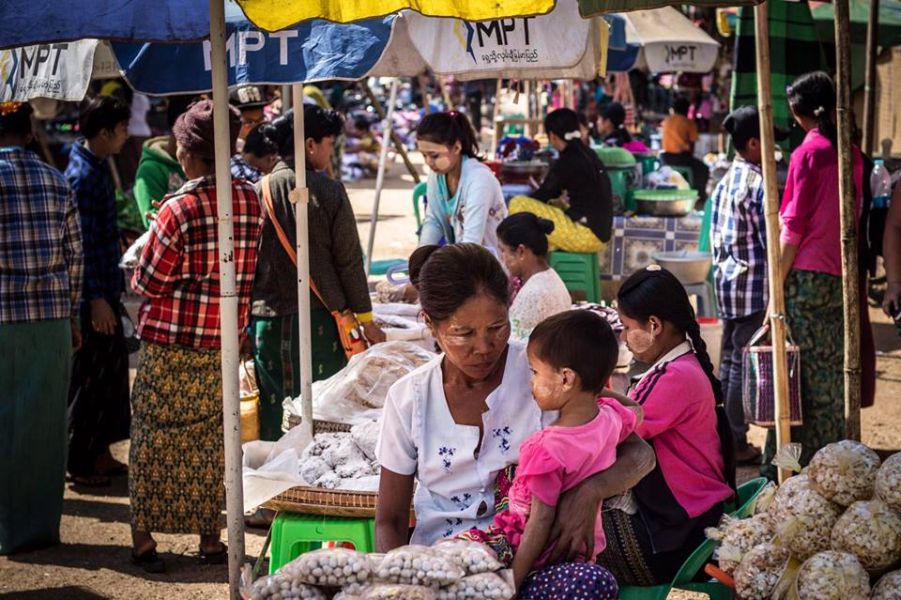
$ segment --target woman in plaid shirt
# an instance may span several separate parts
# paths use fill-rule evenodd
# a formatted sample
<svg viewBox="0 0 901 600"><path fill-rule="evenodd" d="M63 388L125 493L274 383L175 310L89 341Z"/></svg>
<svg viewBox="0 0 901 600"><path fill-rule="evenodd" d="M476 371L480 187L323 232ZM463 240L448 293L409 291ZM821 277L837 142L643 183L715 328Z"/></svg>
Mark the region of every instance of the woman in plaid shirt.
<svg viewBox="0 0 901 600"><path fill-rule="evenodd" d="M168 197L151 227L151 234L131 281L135 290L149 300L141 307L138 332L143 344L132 399L133 407L129 486L132 512L133 562L151 573L165 570L151 532L200 534L200 558L203 565L224 563L226 550L220 540L224 465L220 357L220 283L217 236L217 214L213 151L213 102L205 100L194 105L174 125L178 159L189 180L178 192ZM262 219L260 203L251 185L243 181L232 181L235 261L239 302L239 331L246 329ZM237 112L232 110L232 147L239 127Z"/></svg>

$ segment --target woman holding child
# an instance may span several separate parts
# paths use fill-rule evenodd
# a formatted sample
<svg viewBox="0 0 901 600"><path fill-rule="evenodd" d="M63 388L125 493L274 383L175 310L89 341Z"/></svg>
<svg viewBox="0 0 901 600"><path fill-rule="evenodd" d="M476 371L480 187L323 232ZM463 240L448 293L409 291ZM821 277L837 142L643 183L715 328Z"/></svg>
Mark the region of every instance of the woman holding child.
<svg viewBox="0 0 901 600"><path fill-rule="evenodd" d="M410 542L429 545L445 537L459 536L486 542L514 572L519 598L617 598L617 583L606 566L635 563L642 567L654 549L641 544L641 556L627 555L611 512L600 513L601 501L636 487L639 510L648 497L641 481L654 465L649 450L633 431L650 438L669 462L671 447L661 431L680 427L648 410L663 411L662 406L635 395L651 425L641 421L641 410L626 399L601 398L603 386L615 366L617 346L607 323L584 311L562 313L535 328L528 345L510 341L507 279L496 258L474 243L442 247L423 247L410 259L420 272L410 274L418 283L424 316L444 354L396 383L388 394L378 454L382 469L376 523L377 547L383 552ZM697 525L719 518L714 509L733 493L723 477L724 466L710 450L698 472L722 484L705 486L688 501L688 526L672 525L678 536L690 544ZM709 401L711 418L687 420L704 444L717 437L713 392L687 395L685 416ZM635 309L633 326L670 319L668 312L649 318ZM409 538L409 505L413 499L417 525ZM626 570L618 583L635 583ZM683 487L678 487L675 502L681 508ZM679 321L684 338L691 328ZM666 529L659 539L670 541ZM670 377L682 377L678 369ZM414 480L419 486L413 498ZM670 323L667 332L678 330Z"/></svg>

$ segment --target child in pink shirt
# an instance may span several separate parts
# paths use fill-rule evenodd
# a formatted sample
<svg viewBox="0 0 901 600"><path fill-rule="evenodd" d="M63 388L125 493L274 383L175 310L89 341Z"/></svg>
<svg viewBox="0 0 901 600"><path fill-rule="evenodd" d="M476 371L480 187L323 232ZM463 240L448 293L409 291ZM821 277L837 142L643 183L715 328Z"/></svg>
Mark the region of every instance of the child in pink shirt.
<svg viewBox="0 0 901 600"><path fill-rule="evenodd" d="M558 418L552 425L528 438L521 446L519 462L509 495L509 509L497 513L489 532L469 531L463 537L485 542L495 548L507 545L513 552L512 568L518 590L531 571L544 565L552 549L549 538L558 500L563 493L611 466L616 460L616 446L631 434L640 420L641 409L635 404L628 408L616 400L599 397L616 364L618 345L615 334L603 318L589 311L569 311L551 317L537 326L531 335L528 350L533 395L543 411L558 411ZM594 551L595 556L605 548L606 542L599 513L596 525ZM594 556L583 556L585 560L593 560Z"/></svg>

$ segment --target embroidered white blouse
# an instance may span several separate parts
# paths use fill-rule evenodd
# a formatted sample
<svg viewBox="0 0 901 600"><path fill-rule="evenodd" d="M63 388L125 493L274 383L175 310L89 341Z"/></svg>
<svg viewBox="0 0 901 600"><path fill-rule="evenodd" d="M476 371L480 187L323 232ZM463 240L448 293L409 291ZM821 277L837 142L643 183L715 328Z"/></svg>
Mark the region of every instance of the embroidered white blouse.
<svg viewBox="0 0 901 600"><path fill-rule="evenodd" d="M524 440L554 420L556 412L542 413L531 393L529 369L524 344L510 341L502 383L486 398L488 409L483 415L483 434L480 441L479 427L455 424L444 393L441 355L398 381L390 389L386 401L377 453L381 466L396 473L415 476L418 484L414 500L416 524L411 543L429 545L440 539L474 527L485 528L491 523L495 510L495 481L499 472L519 460L519 447Z"/></svg>
<svg viewBox="0 0 901 600"><path fill-rule="evenodd" d="M571 309L572 305L571 296L560 276L551 268L530 277L519 291L511 305L509 315L511 326L511 339L526 342L532 331L539 323L552 316Z"/></svg>

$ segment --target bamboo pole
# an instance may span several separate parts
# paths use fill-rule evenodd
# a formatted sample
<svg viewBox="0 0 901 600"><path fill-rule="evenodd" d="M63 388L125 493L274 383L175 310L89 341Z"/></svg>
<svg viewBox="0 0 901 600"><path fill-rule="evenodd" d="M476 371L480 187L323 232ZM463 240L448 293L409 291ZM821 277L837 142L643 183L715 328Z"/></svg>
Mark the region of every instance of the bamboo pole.
<svg viewBox="0 0 901 600"><path fill-rule="evenodd" d="M762 159L762 168L765 190L765 211L769 289L770 304L772 308L769 322L773 349L773 373L777 424L775 430L777 449L790 442L790 425L787 358L785 345L786 333L783 278L781 270L781 255L779 243L779 206L776 174L769 38L768 2L755 6L756 62L758 85L758 97ZM791 475L787 470L779 468L779 482Z"/></svg>
<svg viewBox="0 0 901 600"><path fill-rule="evenodd" d="M298 303L298 323L300 348L301 406L303 433L306 439L312 440L313 433L312 384L312 344L309 247L309 192L306 179L303 89L303 84L295 84L292 91L296 189L292 200L295 204L295 219Z"/></svg>
<svg viewBox="0 0 901 600"><path fill-rule="evenodd" d="M391 128L391 139L402 159L407 169L417 184L421 182L421 177L418 171L412 163L406 148L396 132ZM366 81L361 81L362 88L382 121L386 118L386 113L372 90Z"/></svg>
<svg viewBox="0 0 901 600"><path fill-rule="evenodd" d="M212 92L214 108L215 167L217 204L220 293L220 319L225 477L228 541L229 592L232 600L239 599L240 571L245 559L243 507L242 451L240 433L238 303L235 262L232 193L229 166L231 151L226 63L224 0L209 0L212 77Z"/></svg>
<svg viewBox="0 0 901 600"><path fill-rule="evenodd" d="M494 126L493 131L493 142L491 152L491 156L495 161L497 158L497 149L502 133L503 124L501 120L502 118L500 107L501 107L501 97L503 89L503 80L498 77L496 85L496 93L492 117Z"/></svg>
<svg viewBox="0 0 901 600"><path fill-rule="evenodd" d="M850 90L851 86L850 51L850 24L848 0L835 0L836 77L839 185L844 311L844 387L846 438L860 440L861 371L860 360L860 316L858 274L858 254L856 224L855 190L853 176L853 157L851 143L851 121Z"/></svg>
<svg viewBox="0 0 901 600"><path fill-rule="evenodd" d="M876 150L875 129L875 104L876 82L877 37L879 22L879 10L880 0L870 0L869 7L869 16L867 32L863 116L863 151L872 156Z"/></svg>

